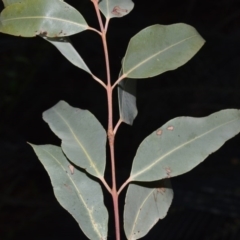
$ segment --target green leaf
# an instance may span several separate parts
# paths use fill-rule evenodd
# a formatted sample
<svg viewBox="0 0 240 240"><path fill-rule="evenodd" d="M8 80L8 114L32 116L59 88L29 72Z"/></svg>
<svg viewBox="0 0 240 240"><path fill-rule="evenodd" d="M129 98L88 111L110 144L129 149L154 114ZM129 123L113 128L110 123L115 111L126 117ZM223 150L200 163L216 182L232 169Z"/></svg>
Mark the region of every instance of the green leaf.
<svg viewBox="0 0 240 240"><path fill-rule="evenodd" d="M3 0L4 7L6 7L12 4L22 2L22 0ZM23 0L23 1L24 1L25 0Z"/></svg>
<svg viewBox="0 0 240 240"><path fill-rule="evenodd" d="M173 197L173 189L172 191L170 180L166 179L164 180L152 183L145 183L144 185L130 184L127 191L125 203L124 214L124 229L128 240L133 240L141 238L147 234L152 227L156 224L159 219L163 219L166 215L171 204Z"/></svg>
<svg viewBox="0 0 240 240"><path fill-rule="evenodd" d="M60 204L73 216L80 226L83 231L89 239L96 239L100 240L107 239L108 217L108 213L103 201L103 193L100 184L90 178L84 173L74 168L67 160L59 147L51 145L43 145L39 146L30 144L33 148L39 159L48 173L49 174L55 195Z"/></svg>
<svg viewBox="0 0 240 240"><path fill-rule="evenodd" d="M190 60L199 50L203 45L205 41L194 28L186 24L178 23L179 24L167 25L154 25L144 29L137 34L130 40L123 63L123 73L130 78L147 78L155 76L170 70L173 70L181 66Z"/></svg>
<svg viewBox="0 0 240 240"><path fill-rule="evenodd" d="M10 5L15 3L19 3L24 1L26 0L2 0L4 5L4 7L6 7ZM62 1L64 0L60 0L58 1Z"/></svg>
<svg viewBox="0 0 240 240"><path fill-rule="evenodd" d="M85 63L81 57L72 45L69 38L67 37L58 37L54 38L42 37L46 40L54 45L70 62L74 65L82 69L91 74L91 72L88 67ZM15 3L19 3L24 1L26 0L3 0L4 6L6 7L10 5ZM61 1L63 0L58 0Z"/></svg>
<svg viewBox="0 0 240 240"><path fill-rule="evenodd" d="M72 45L69 38L67 37L56 38L52 38L42 37L46 40L55 46L68 60L70 62L74 65L82 69L91 74L91 72L88 67L85 63L81 57Z"/></svg>
<svg viewBox="0 0 240 240"><path fill-rule="evenodd" d="M131 79L125 78L118 84L118 96L119 106L120 116L123 122L128 123L126 124L132 125L134 120L137 115L138 111L136 105L136 81L135 79ZM122 75L122 71L121 70L120 75Z"/></svg>
<svg viewBox="0 0 240 240"><path fill-rule="evenodd" d="M106 132L96 118L89 111L76 108L72 107L64 101L60 101L60 102L48 110L43 113L43 117L44 121L48 123L51 129L62 141L62 146L63 151L69 159L78 166L84 169L91 174L101 179L103 178L105 168L106 160L106 155L105 151L106 145Z"/></svg>
<svg viewBox="0 0 240 240"><path fill-rule="evenodd" d="M101 0L99 4L99 8L106 18L107 19L113 18L115 17L119 18L124 16L131 12L134 6L134 3L130 0Z"/></svg>
<svg viewBox="0 0 240 240"><path fill-rule="evenodd" d="M21 2L8 5L1 13L1 19L2 25L0 29L1 32L17 36L30 37L40 35L48 37L56 37L67 36L75 34L88 29L88 25L82 15L74 8L66 3L62 1L56 0L25 0Z"/></svg>
<svg viewBox="0 0 240 240"><path fill-rule="evenodd" d="M233 109L227 109L215 113L209 116L201 118L185 117L178 117L171 120L150 135L140 144L133 162L130 179L136 181L153 181L176 176L188 172L204 160L209 155L220 148L225 142L236 135L240 132L240 111Z"/></svg>

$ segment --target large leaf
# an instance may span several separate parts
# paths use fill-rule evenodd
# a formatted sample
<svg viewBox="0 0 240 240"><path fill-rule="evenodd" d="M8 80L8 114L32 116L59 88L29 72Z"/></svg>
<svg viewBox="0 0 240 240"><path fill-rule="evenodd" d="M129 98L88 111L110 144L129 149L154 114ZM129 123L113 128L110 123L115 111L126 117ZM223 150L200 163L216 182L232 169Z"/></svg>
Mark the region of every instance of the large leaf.
<svg viewBox="0 0 240 240"><path fill-rule="evenodd" d="M132 125L134 120L137 115L138 111L136 105L136 81L135 79L131 79L125 78L118 84L118 94L119 108L120 116L123 122L128 123L126 124ZM120 74L121 76L122 74L122 70Z"/></svg>
<svg viewBox="0 0 240 240"><path fill-rule="evenodd" d="M99 3L99 7L101 11L107 19L118 17L116 18L122 17L130 13L134 6L134 3L130 0L100 0Z"/></svg>
<svg viewBox="0 0 240 240"><path fill-rule="evenodd" d="M131 173L130 180L141 181L153 181L176 176L185 173L189 171L200 163L209 155L218 149L228 140L240 132L240 110L228 109L217 112L207 117L200 118L186 117L178 117L171 120L147 137L140 145L133 162Z"/></svg>
<svg viewBox="0 0 240 240"><path fill-rule="evenodd" d="M138 239L146 235L152 227L156 224L159 219L163 219L165 217L170 206L173 198L173 192L171 188L170 180L166 179L159 182L142 185L130 184L127 191L124 212L124 229L128 240L133 240Z"/></svg>
<svg viewBox="0 0 240 240"><path fill-rule="evenodd" d="M106 158L105 147L106 149L106 132L98 121L89 111L76 108L72 107L64 101L60 101L60 102L48 110L43 113L43 118L49 125L51 129L62 141L62 148L67 157L74 163L78 166L84 169L91 174L99 178L103 178L104 170L105 170Z"/></svg>
<svg viewBox="0 0 240 240"><path fill-rule="evenodd" d="M100 240L107 239L108 217L108 213L103 201L103 195L102 190L98 182L95 181L90 178L84 173L78 170L75 170L73 166L69 163L62 152L61 148L51 145L43 145L39 146L35 145L31 145L50 177L55 195L60 204L73 216L80 226L82 230L88 238L93 240L97 239Z"/></svg>
<svg viewBox="0 0 240 240"><path fill-rule="evenodd" d="M69 38L67 37L56 38L52 38L42 37L46 40L54 45L69 61L74 65L82 69L91 74L91 72L88 67L85 63L81 57L72 45Z"/></svg>
<svg viewBox="0 0 240 240"><path fill-rule="evenodd" d="M130 40L123 63L123 73L130 78L146 78L155 76L167 71L176 69L184 64L192 58L199 50L203 45L205 41L194 28L186 24L178 23L179 24L167 25L154 25L146 28L138 33Z"/></svg>
<svg viewBox="0 0 240 240"><path fill-rule="evenodd" d="M32 37L37 35L41 35L49 37L57 37L66 36L78 33L89 28L85 20L81 14L74 8L66 3L62 1L56 0L25 0L18 3L11 4L11 2L6 2L7 6L1 13L1 19L2 25L0 29L1 32L13 35L27 37Z"/></svg>

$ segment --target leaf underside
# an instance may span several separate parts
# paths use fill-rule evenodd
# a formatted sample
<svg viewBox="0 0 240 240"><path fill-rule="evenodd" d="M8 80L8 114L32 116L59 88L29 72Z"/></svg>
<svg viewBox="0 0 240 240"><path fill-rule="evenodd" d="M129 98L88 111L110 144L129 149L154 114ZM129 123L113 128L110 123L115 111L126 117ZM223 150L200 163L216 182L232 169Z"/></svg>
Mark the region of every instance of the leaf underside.
<svg viewBox="0 0 240 240"><path fill-rule="evenodd" d="M5 3L7 7L2 11L1 16L1 26L0 30L1 32L17 36L28 37L33 37L37 35L48 37L59 37L72 35L88 29L88 25L82 15L74 8L66 3L62 1L56 0L23 0L25 1L17 2L12 4L13 1L6 1Z"/></svg>
<svg viewBox="0 0 240 240"><path fill-rule="evenodd" d="M151 183L141 183L141 185L135 184L130 184L127 191L124 210L124 230L128 240L133 240L141 238L145 236L158 221L159 219L163 219L166 215L171 204L173 197L173 191L171 187L170 179L166 179L157 182Z"/></svg>
<svg viewBox="0 0 240 240"><path fill-rule="evenodd" d="M209 116L201 118L185 117L178 117L169 121L146 138L144 140L140 145L135 156L130 176L130 180L135 181L153 181L176 176L188 172L200 163L209 155L220 148L225 142L236 135L240 132L240 111L233 109L227 109L215 113Z"/></svg>
<svg viewBox="0 0 240 240"><path fill-rule="evenodd" d="M99 8L106 18L106 19L115 18L119 18L124 16L130 13L132 10L134 6L134 3L130 0L102 0L100 1L99 2Z"/></svg>
<svg viewBox="0 0 240 240"><path fill-rule="evenodd" d="M205 41L194 28L186 24L178 23L179 24L165 25L155 25L145 28L134 36L130 41L123 62L123 74L130 78L147 78L155 76L170 70L173 70L181 66L190 60L199 50L203 45Z"/></svg>
<svg viewBox="0 0 240 240"><path fill-rule="evenodd" d="M85 63L82 58L75 49L72 45L69 38L68 37L64 37L52 38L42 37L46 40L55 46L61 53L66 59L74 65L81 69L82 69L91 74L91 72L88 67Z"/></svg>
<svg viewBox="0 0 240 240"><path fill-rule="evenodd" d="M136 86L137 82L135 79L131 79L125 78L118 84L118 97L119 107L120 117L122 120L124 122L130 125L132 125L134 120L136 117L138 112L136 104ZM120 75L122 75L122 71L121 70Z"/></svg>
<svg viewBox="0 0 240 240"><path fill-rule="evenodd" d="M67 160L59 147L51 145L43 145L39 146L30 144L33 148L39 159L49 174L55 195L60 204L73 216L80 226L82 230L90 240L91 239L103 240L107 239L108 219L108 213L105 205L104 207L102 190L100 184L90 178L84 173L78 170L74 170L73 166Z"/></svg>
<svg viewBox="0 0 240 240"><path fill-rule="evenodd" d="M61 101L48 110L43 113L43 117L44 121L48 123L52 131L63 141L61 146L68 159L78 166L85 169L89 173L99 178L103 178L105 168L106 160L106 155L105 151L106 145L106 132L102 126L94 116L89 111L76 108L72 107L64 101Z"/></svg>

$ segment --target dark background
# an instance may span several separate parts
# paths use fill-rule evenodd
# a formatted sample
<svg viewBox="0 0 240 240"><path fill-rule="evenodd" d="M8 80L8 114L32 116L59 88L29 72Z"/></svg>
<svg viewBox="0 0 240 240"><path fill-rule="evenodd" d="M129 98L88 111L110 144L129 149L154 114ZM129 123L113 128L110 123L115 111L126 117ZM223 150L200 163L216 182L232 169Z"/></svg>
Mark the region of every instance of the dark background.
<svg viewBox="0 0 240 240"><path fill-rule="evenodd" d="M1 34L0 39L0 239L6 240L19 239L50 240L71 239L86 239L73 218L59 205L54 196L48 175L26 141L36 144L60 144L59 140L50 130L42 118L42 112L56 104L60 100L64 100L73 106L90 110L106 128L107 122L106 95L102 87L91 79L90 75L72 65L51 45L38 37L25 39ZM197 55L183 67L150 79L138 80L137 101L139 113L132 127L122 123L117 135L116 144L116 158L118 187L129 175L131 163L140 142L148 135L169 120L178 116L189 116L202 117L225 108L240 108L240 0L234 0L153 0L145 1L135 0L135 8L129 15L120 19L113 19L110 23L108 34L112 79L117 79L122 57L124 56L129 39L143 28L155 24L168 24L183 22L194 26L207 42ZM213 154L203 163L187 174L172 179L175 196L167 217L159 222L147 236L141 239L162 240L194 239L209 240L240 239L240 137L238 136L228 142L217 152ZM105 79L105 66L101 42L98 34L88 31L70 37L74 45L90 68L100 78ZM99 27L90 0L74 1L66 1L77 8L84 16L90 26ZM109 231L109 239L114 239L114 225L111 211ZM118 119L117 96L115 93L114 106L115 123ZM111 199L106 193L105 203L111 208ZM125 190L120 198L121 212L124 202ZM107 165L106 178L110 180L110 165ZM121 239L125 239L123 232Z"/></svg>

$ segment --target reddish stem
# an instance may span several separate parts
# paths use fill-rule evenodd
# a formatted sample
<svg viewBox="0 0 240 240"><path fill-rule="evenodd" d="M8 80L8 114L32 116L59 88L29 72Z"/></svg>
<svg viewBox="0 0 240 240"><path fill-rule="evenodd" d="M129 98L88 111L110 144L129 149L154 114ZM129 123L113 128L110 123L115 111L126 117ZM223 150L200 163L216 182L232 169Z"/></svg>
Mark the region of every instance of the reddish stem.
<svg viewBox="0 0 240 240"><path fill-rule="evenodd" d="M107 82L106 89L107 93L108 111L108 136L110 151L111 160L112 180L112 186L111 193L113 202L114 212L115 222L116 240L120 240L120 233L119 214L118 195L116 185L116 177L115 162L114 149L115 133L113 130L113 114L112 97L113 89L111 85L110 70L109 57L107 43L106 37L106 33L108 26L109 19L107 19L106 24L104 29L104 27L98 5L98 0L91 0L93 3L95 8L99 23L101 31L101 35L103 44L105 58L107 75Z"/></svg>
<svg viewBox="0 0 240 240"><path fill-rule="evenodd" d="M126 76L128 75L124 74L122 75L121 75L113 85L112 87L112 91L116 86L117 84L125 78L126 78Z"/></svg>
<svg viewBox="0 0 240 240"><path fill-rule="evenodd" d="M121 118L120 118L117 123L113 131L114 133L115 135L117 131L122 122L123 122Z"/></svg>

